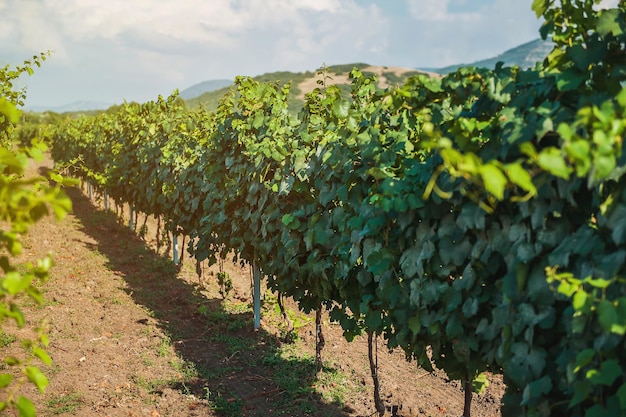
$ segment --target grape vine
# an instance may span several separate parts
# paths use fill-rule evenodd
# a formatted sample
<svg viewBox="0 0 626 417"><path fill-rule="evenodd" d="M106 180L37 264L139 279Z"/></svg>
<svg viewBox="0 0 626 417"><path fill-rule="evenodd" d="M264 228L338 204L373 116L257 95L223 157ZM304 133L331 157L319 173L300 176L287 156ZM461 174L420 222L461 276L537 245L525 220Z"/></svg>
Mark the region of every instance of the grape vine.
<svg viewBox="0 0 626 417"><path fill-rule="evenodd" d="M189 250L198 260L223 258L233 252L239 261L259 264L269 288L294 298L305 312L327 307L349 339L363 332L382 336L390 348L399 347L426 369L436 366L464 384L468 417L472 391L480 391L487 382L483 372L502 373L507 386L502 408L503 416L576 415L594 417L623 414L626 409L625 363L626 249L623 137L626 126L626 2L621 0L616 8L600 9L596 0L534 0L532 9L546 20L540 34L555 41L552 53L531 70L499 65L492 69L463 68L440 79L419 75L398 88L377 90L375 80L352 70L352 93L347 97L336 87L323 85L308 94L297 118L288 113L288 87L239 76L215 113L185 110L173 96L153 102L124 105L118 113L66 123L53 134L54 158L61 162L80 156L83 162L80 175L138 210L163 217L169 229L191 236Z"/></svg>
<svg viewBox="0 0 626 417"><path fill-rule="evenodd" d="M21 307L29 300L39 304L43 303L43 296L38 285L46 280L53 260L48 256L35 262L19 263L14 259L22 253L22 236L37 222L52 211L58 219L64 217L71 208L71 202L62 189L63 184L70 183L54 172L51 176L58 184L51 185L48 178L26 176L26 170L31 161L41 159L47 147L42 143L35 143L27 147L21 147L14 143L14 133L22 112L17 108L24 104L25 91L15 91L12 83L24 73L32 74L34 65L39 66L48 54L41 54L15 68L7 66L0 69L0 219L2 223L0 230L0 335L7 340L14 336L9 334L10 324L19 327L31 327L36 338L17 338L24 349L24 354L13 356L3 354L2 361L5 366L0 373L0 412L13 408L23 417L36 416L34 404L20 392L25 383L32 383L42 393L48 384L47 378L37 367L38 361L49 366L52 360L46 351L48 341L45 322L34 324L28 323Z"/></svg>

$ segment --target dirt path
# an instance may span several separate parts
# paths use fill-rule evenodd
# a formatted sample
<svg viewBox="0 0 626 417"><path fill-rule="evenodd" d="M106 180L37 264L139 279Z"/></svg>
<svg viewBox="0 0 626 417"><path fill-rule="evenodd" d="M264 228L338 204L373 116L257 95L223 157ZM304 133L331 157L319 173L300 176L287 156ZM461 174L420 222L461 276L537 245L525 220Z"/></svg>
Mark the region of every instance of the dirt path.
<svg viewBox="0 0 626 417"><path fill-rule="evenodd" d="M252 330L249 270L233 265L223 266L233 281L233 289L223 301L215 277L217 270L205 268L205 278L201 285L190 260L179 270L166 256L156 252L154 222L149 221L145 242L121 222L113 211L104 211L77 189L69 190L74 204L74 213L61 222L47 220L37 225L26 239L24 259L35 259L51 251L56 263L49 282L44 286L46 305L27 309L27 318L33 321L46 317L49 321L50 354L54 362L50 367L41 366L51 382L44 395L28 390L28 396L35 401L40 416L275 416L365 416L374 413L365 338L349 344L345 341L338 326L325 322L326 347L323 353L326 367L322 377L316 377L313 361L313 318L300 314L291 303L290 312L298 328L298 341L289 344L281 342L283 325L275 311L275 297L265 294L262 330ZM381 345L379 360L383 396L389 409L402 407L397 416L461 416L463 395L457 383L447 381L444 375L431 375L406 362L401 352L388 353ZM495 378L489 389L474 401L473 416L499 416L498 403L504 386Z"/></svg>

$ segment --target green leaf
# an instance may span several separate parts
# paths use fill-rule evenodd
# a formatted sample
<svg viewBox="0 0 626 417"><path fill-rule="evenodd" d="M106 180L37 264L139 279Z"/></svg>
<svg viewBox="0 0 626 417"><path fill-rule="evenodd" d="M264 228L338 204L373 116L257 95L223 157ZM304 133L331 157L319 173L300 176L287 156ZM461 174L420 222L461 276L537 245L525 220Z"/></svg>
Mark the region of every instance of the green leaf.
<svg viewBox="0 0 626 417"><path fill-rule="evenodd" d="M467 298L462 306L462 310L463 314L466 318L470 318L476 315L478 311L479 305L478 299L474 298Z"/></svg>
<svg viewBox="0 0 626 417"><path fill-rule="evenodd" d="M338 118L343 119L341 118L346 118L348 115L349 110L350 106L350 102L345 99L341 99L336 101L333 103L333 115Z"/></svg>
<svg viewBox="0 0 626 417"><path fill-rule="evenodd" d="M523 394L522 405L527 405L538 399L543 395L549 393L552 388L552 382L549 376L546 375L540 379L532 382L525 387Z"/></svg>
<svg viewBox="0 0 626 417"><path fill-rule="evenodd" d="M626 88L624 88L617 94L616 98L618 102L618 104L622 107L626 107Z"/></svg>
<svg viewBox="0 0 626 417"><path fill-rule="evenodd" d="M598 319L600 324L604 331L609 332L613 330L614 326L618 324L618 320L617 311L614 305L610 301L606 300L601 300L596 308L597 308Z"/></svg>
<svg viewBox="0 0 626 417"><path fill-rule="evenodd" d="M604 37L611 33L614 36L618 36L623 34L626 25L623 13L618 9L610 9L606 10L602 10L599 15L597 23L597 30L600 35Z"/></svg>
<svg viewBox="0 0 626 417"><path fill-rule="evenodd" d="M584 290L580 289L574 295L572 300L572 304L573 308L577 311L579 311L586 307L589 297L588 295Z"/></svg>
<svg viewBox="0 0 626 417"><path fill-rule="evenodd" d="M594 160L595 171L594 180L602 180L608 177L612 173L616 166L616 160L614 155L610 154L601 154L596 156Z"/></svg>
<svg viewBox="0 0 626 417"><path fill-rule="evenodd" d="M31 401L24 397L20 396L17 402L16 406L19 411L20 417L36 417L36 410L34 405Z"/></svg>
<svg viewBox="0 0 626 417"><path fill-rule="evenodd" d="M48 385L48 379L37 367L33 366L26 367L26 375L29 381L33 383L39 390L39 392L43 393Z"/></svg>
<svg viewBox="0 0 626 417"><path fill-rule="evenodd" d="M519 386L524 386L540 375L544 369L546 364L546 352L541 346L531 346L522 342L512 343L510 350L513 356L509 363L509 374L514 383Z"/></svg>
<svg viewBox="0 0 626 417"><path fill-rule="evenodd" d="M585 79L587 74L574 68L569 69L564 71L559 74L557 80L557 87L559 91L564 92L571 91L579 88Z"/></svg>
<svg viewBox="0 0 626 417"><path fill-rule="evenodd" d="M13 380L13 376L9 374L0 374L0 389L3 388L7 387L11 382Z"/></svg>
<svg viewBox="0 0 626 417"><path fill-rule="evenodd" d="M400 258L400 266L407 279L416 276L419 267L417 262L420 258L421 250L418 246L413 246L403 252Z"/></svg>
<svg viewBox="0 0 626 417"><path fill-rule="evenodd" d="M549 0L533 0L533 2L531 8L535 13L537 17L538 18L542 16L548 8L549 6Z"/></svg>
<svg viewBox="0 0 626 417"><path fill-rule="evenodd" d="M560 149L553 147L548 147L540 152L537 158L538 165L543 169L556 176L568 180L571 170L567 165L563 156L561 153Z"/></svg>
<svg viewBox="0 0 626 417"><path fill-rule="evenodd" d="M536 189L532 181L532 178L529 172L525 169L523 167L519 161L515 163L507 164L505 168L508 178L509 176L510 181L524 190L531 193L536 194Z"/></svg>
<svg viewBox="0 0 626 417"><path fill-rule="evenodd" d="M613 280L600 278L596 279L589 278L584 280L584 282L594 287L595 288L601 289L605 289L609 287L613 282Z"/></svg>
<svg viewBox="0 0 626 417"><path fill-rule="evenodd" d="M486 374L482 372L480 374L476 376L472 382L472 387L473 391L481 395L484 391L489 385L489 381Z"/></svg>
<svg viewBox="0 0 626 417"><path fill-rule="evenodd" d="M574 371L575 373L580 371L583 367L589 364L595 355L595 350L590 348L588 348L578 353L578 354L576 358Z"/></svg>
<svg viewBox="0 0 626 417"><path fill-rule="evenodd" d="M499 168L492 164L486 164L479 167L479 172L483 181L486 190L492 194L501 201L504 197L504 190L507 184L507 180L504 174Z"/></svg>
<svg viewBox="0 0 626 417"><path fill-rule="evenodd" d="M519 148L522 153L527 156L532 160L536 159L538 156L537 151L534 146L531 142L524 142L520 144Z"/></svg>
<svg viewBox="0 0 626 417"><path fill-rule="evenodd" d="M569 403L570 408L580 403L588 398L591 392L592 385L586 380L582 381L578 380L573 385L574 390L574 394L571 399Z"/></svg>
<svg viewBox="0 0 626 417"><path fill-rule="evenodd" d="M16 271L11 271L6 273L4 280L2 282L2 287L10 294L14 295L19 293L25 290L29 286L31 281L28 277L24 277Z"/></svg>
<svg viewBox="0 0 626 417"><path fill-rule="evenodd" d="M586 175L591 165L590 149L590 145L588 141L582 140L575 140L568 143L563 147L570 158L574 159L574 163L576 167L576 171L578 176L582 176ZM564 126L563 124L560 126Z"/></svg>
<svg viewBox="0 0 626 417"><path fill-rule="evenodd" d="M17 124L21 115L21 113L14 104L9 101L4 97L0 97L0 113L6 116L10 123Z"/></svg>
<svg viewBox="0 0 626 417"><path fill-rule="evenodd" d="M284 214L282 218L282 223L286 226L288 227L294 222L295 218L292 214Z"/></svg>
<svg viewBox="0 0 626 417"><path fill-rule="evenodd" d="M24 168L28 162L28 158L21 154L17 154L7 149L0 148L0 164L14 169L16 173L22 173Z"/></svg>
<svg viewBox="0 0 626 417"><path fill-rule="evenodd" d="M38 147L34 146L27 150L31 158L36 161L39 162L42 160L44 155L42 150Z"/></svg>
<svg viewBox="0 0 626 417"><path fill-rule="evenodd" d="M5 357L3 361L4 361L4 363L10 366L13 366L21 364L21 362L18 358L10 356L9 357Z"/></svg>
<svg viewBox="0 0 626 417"><path fill-rule="evenodd" d="M377 180L382 180L391 177L393 177L393 175L389 173L385 170L378 167L370 167L365 173L373 177Z"/></svg>
<svg viewBox="0 0 626 417"><path fill-rule="evenodd" d="M622 410L626 410L626 384L622 384L618 390L617 393L621 409Z"/></svg>
<svg viewBox="0 0 626 417"><path fill-rule="evenodd" d="M60 175L56 173L52 172L50 172L49 176L51 180L62 184L63 182L63 177Z"/></svg>
<svg viewBox="0 0 626 417"><path fill-rule="evenodd" d="M40 359L43 363L47 365L51 365L52 364L52 360L46 351L40 348L35 347L34 349L33 347L33 354Z"/></svg>
<svg viewBox="0 0 626 417"><path fill-rule="evenodd" d="M622 368L617 360L609 360L602 362L600 370L592 369L587 372L586 377L592 384L599 385L611 386L617 378L622 375Z"/></svg>

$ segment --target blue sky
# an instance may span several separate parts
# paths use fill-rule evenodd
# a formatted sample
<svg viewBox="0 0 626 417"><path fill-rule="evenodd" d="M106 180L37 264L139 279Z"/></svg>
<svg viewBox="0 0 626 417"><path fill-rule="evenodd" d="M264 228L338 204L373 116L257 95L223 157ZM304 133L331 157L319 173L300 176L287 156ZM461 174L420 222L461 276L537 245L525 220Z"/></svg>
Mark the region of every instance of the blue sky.
<svg viewBox="0 0 626 417"><path fill-rule="evenodd" d="M39 52L50 50L53 56L34 75L23 80L28 86L27 106L55 106L81 100L120 103L124 100L147 101L205 80L216 79L232 79L237 75L256 75L276 71L312 71L324 64L328 65L361 62L378 65L414 68L437 67L470 62L494 56L508 49L537 38L540 22L531 10L531 0L109 0L0 0L0 64L18 63Z"/></svg>

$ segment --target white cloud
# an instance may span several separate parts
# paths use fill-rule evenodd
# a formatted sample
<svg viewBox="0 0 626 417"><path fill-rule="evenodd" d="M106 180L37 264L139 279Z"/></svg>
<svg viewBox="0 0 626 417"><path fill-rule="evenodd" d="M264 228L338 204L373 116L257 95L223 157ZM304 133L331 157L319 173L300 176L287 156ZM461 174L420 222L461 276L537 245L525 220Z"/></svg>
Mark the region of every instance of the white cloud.
<svg viewBox="0 0 626 417"><path fill-rule="evenodd" d="M538 29L541 23L533 14L529 1L510 0L459 2L453 4L452 0L406 0L415 26L415 33L419 38L419 42L412 48L415 54L423 58L422 66L443 66L461 63L467 63L494 56L510 48L539 37Z"/></svg>
<svg viewBox="0 0 626 417"><path fill-rule="evenodd" d="M60 59L67 59L67 55L63 40L53 16L49 16L46 4L36 0L10 0L3 4L0 14L0 32L0 43L10 59L19 54L21 59L29 57L40 52L54 50Z"/></svg>
<svg viewBox="0 0 626 417"><path fill-rule="evenodd" d="M16 63L36 53L50 49L55 51L51 59L29 79L29 98L34 104L56 100L98 99L119 102L121 98L144 101L203 80L278 71L296 71L313 70L325 63L329 65L363 62L379 65L418 67L427 65L438 66L484 58L538 36L536 18L530 23L523 20L532 15L529 3L513 0L391 0L315 0L0 0L0 42L3 46L3 59Z"/></svg>
<svg viewBox="0 0 626 417"><path fill-rule="evenodd" d="M436 21L446 22L463 21L474 21L480 19L480 13L476 12L468 12L452 13L450 10L450 0L409 0L407 1L410 14L415 20L422 21L427 21L431 22Z"/></svg>

